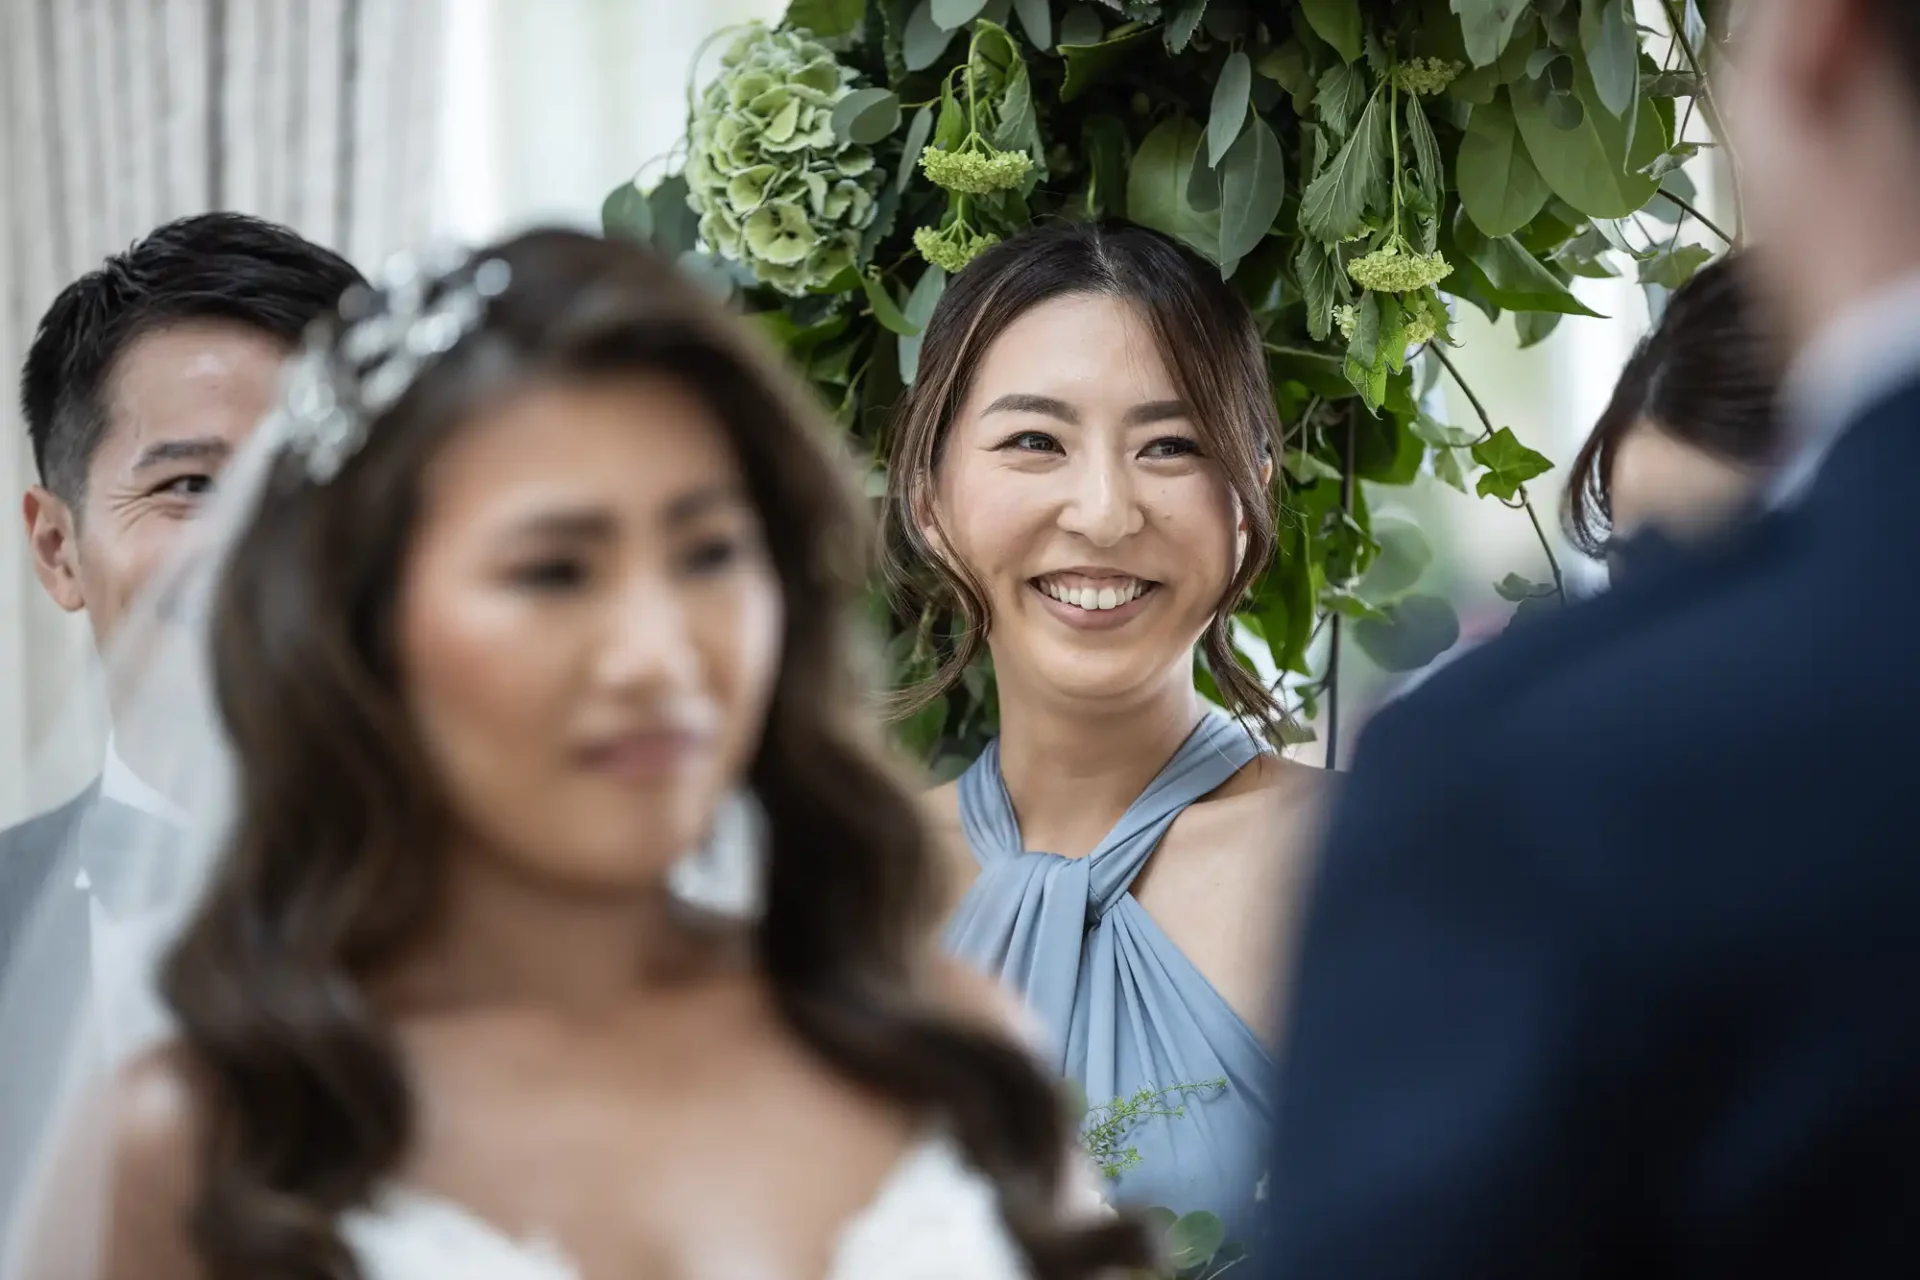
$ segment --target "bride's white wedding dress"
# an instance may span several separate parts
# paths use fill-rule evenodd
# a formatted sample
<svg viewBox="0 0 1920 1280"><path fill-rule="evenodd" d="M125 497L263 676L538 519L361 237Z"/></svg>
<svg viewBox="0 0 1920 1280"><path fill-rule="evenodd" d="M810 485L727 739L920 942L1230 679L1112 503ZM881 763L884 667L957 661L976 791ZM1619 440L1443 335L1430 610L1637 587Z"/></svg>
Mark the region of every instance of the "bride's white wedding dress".
<svg viewBox="0 0 1920 1280"><path fill-rule="evenodd" d="M1022 1280L1028 1272L998 1210L994 1190L947 1138L935 1137L923 1140L903 1156L871 1203L843 1227L825 1280ZM583 1280L560 1248L544 1239L516 1239L448 1198L398 1186L388 1189L376 1207L347 1215L341 1227L366 1280L435 1280L456 1276L464 1280Z"/></svg>

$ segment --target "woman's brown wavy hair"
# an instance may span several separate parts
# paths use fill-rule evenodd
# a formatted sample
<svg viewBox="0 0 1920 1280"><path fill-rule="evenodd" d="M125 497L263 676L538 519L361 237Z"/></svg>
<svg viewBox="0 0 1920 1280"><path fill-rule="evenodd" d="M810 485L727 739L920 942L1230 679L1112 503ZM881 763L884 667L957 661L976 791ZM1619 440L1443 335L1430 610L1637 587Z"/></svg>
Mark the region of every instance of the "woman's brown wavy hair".
<svg viewBox="0 0 1920 1280"><path fill-rule="evenodd" d="M935 612L929 634L939 650L939 665L932 677L894 697L893 714L909 716L956 687L985 644L991 624L985 589L967 566L935 548L922 528L930 523L943 545L950 547L933 494L945 442L988 349L1021 315L1054 298L1078 294L1106 295L1131 303L1143 317L1208 456L1219 463L1248 523L1247 547L1201 638L1201 646L1226 706L1276 742L1286 713L1260 678L1242 665L1231 640L1231 618L1268 565L1276 543L1276 503L1262 469L1270 463L1279 429L1263 341L1248 308L1212 267L1155 232L1134 225L1063 221L1028 229L990 248L954 277L926 324L915 377L892 420L884 548L896 611L911 619Z"/></svg>
<svg viewBox="0 0 1920 1280"><path fill-rule="evenodd" d="M847 626L869 545L829 427L799 384L725 311L642 247L564 231L535 231L484 252L509 264L512 282L475 332L422 373L333 482L315 486L290 454L275 461L274 489L238 542L214 611L217 696L240 765L237 828L197 914L165 965L164 988L189 1059L208 1087L193 1240L214 1280L355 1280L358 1271L335 1225L395 1171L416 1129L405 1061L366 986L426 924L439 895L444 812L399 683L394 631L398 578L420 507L422 476L478 403L530 378L600 378L664 370L701 395L727 429L761 518L786 601L782 662L750 779L771 820L766 912L755 933L758 962L793 1033L843 1077L948 1130L997 1189L1004 1213L1038 1276L1063 1279L1141 1260L1141 1235L1128 1223L1065 1229L1056 1219L1071 1128L1056 1090L1014 1042L945 1017L922 989L934 893L931 843L915 801L850 708L860 703Z"/></svg>

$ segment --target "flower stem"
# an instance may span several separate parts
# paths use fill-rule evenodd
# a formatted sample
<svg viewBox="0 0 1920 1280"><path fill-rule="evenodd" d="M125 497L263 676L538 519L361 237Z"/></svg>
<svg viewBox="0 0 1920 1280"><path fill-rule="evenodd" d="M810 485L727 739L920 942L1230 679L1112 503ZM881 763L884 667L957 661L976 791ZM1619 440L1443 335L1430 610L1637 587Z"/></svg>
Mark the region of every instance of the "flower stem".
<svg viewBox="0 0 1920 1280"><path fill-rule="evenodd" d="M1465 394L1483 425L1482 441L1491 438L1496 430L1487 411L1473 390L1449 358L1440 344L1429 342L1427 350L1436 356L1442 365Z"/></svg>
<svg viewBox="0 0 1920 1280"><path fill-rule="evenodd" d="M1708 218L1692 203L1663 187L1657 193L1669 200L1686 214L1700 223L1731 247L1737 244L1736 239Z"/></svg>

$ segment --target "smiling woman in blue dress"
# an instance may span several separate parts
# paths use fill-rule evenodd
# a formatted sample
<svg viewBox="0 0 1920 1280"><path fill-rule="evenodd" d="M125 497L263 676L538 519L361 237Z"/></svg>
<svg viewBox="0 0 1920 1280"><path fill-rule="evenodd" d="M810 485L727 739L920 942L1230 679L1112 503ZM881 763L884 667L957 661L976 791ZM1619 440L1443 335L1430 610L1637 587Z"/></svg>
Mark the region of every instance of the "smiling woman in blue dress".
<svg viewBox="0 0 1920 1280"><path fill-rule="evenodd" d="M1261 734L1278 716L1268 691L1229 657L1229 616L1273 553L1271 460L1277 425L1261 339L1247 310L1212 268L1144 229L1063 224L1032 230L991 249L957 275L927 325L918 375L895 429L889 542L898 581L931 583L932 604L955 612L961 638L924 695L952 684L984 644L996 670L1001 735L959 780L929 794L934 816L949 836L954 902L949 947L1021 991L1043 1026L1056 1064L1095 1101L1218 1079L1227 1084L1189 1098L1182 1119L1148 1119L1124 1138L1143 1158L1115 1187L1119 1200L1221 1212L1233 1230L1255 1193L1269 1106L1268 1061L1287 922L1272 907L1288 899L1313 838L1324 774L1267 750ZM1233 717L1208 704L1193 682L1194 648L1203 648Z"/></svg>

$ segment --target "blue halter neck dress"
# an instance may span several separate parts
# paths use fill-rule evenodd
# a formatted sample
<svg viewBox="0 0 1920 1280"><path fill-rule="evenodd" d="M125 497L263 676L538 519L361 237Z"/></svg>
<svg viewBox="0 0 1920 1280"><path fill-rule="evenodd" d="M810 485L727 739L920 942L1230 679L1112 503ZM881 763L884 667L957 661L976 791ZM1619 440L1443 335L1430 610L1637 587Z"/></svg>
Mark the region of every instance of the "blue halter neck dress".
<svg viewBox="0 0 1920 1280"><path fill-rule="evenodd" d="M1093 852L1081 859L1025 849L1001 770L997 739L961 776L958 795L962 826L981 871L946 929L950 952L1002 980L1023 996L1045 1029L1054 1068L1079 1084L1093 1107L1149 1087L1158 1090L1223 1078L1226 1086L1188 1097L1181 1118L1145 1118L1121 1139L1142 1157L1111 1189L1118 1203L1215 1212L1226 1222L1229 1240L1249 1241L1258 1219L1253 1211L1271 1119L1270 1057L1253 1032L1128 892L1132 883L1179 813L1249 764L1261 750L1242 727L1218 711L1208 714Z"/></svg>

